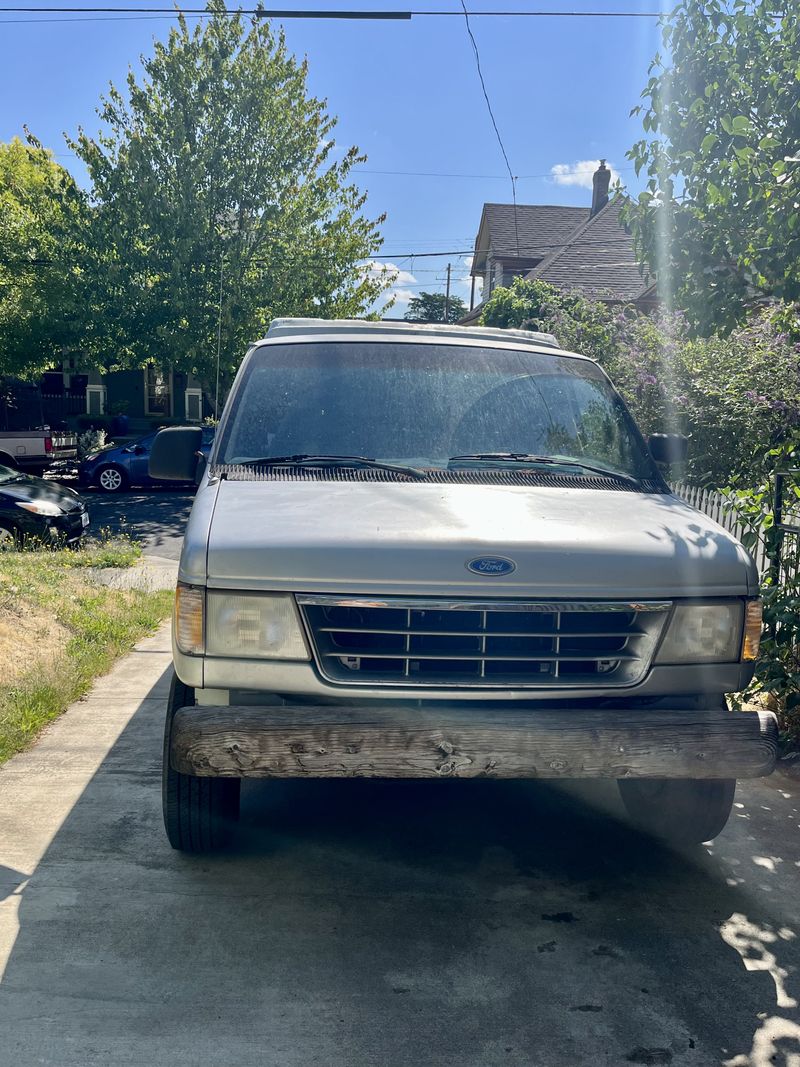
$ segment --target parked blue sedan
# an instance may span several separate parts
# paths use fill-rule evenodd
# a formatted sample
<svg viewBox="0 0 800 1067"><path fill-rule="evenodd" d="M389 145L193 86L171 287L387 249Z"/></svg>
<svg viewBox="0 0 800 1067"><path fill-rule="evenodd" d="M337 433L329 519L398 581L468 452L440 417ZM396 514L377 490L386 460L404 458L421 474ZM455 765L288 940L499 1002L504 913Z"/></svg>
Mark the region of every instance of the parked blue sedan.
<svg viewBox="0 0 800 1067"><path fill-rule="evenodd" d="M151 448L155 435L155 431L134 442L118 446L112 445L100 451L90 454L79 466L79 481L81 486L96 486L107 493L122 492L133 486L175 485L175 482L164 482L150 477L148 468ZM214 438L214 427L204 427L201 450L208 458Z"/></svg>

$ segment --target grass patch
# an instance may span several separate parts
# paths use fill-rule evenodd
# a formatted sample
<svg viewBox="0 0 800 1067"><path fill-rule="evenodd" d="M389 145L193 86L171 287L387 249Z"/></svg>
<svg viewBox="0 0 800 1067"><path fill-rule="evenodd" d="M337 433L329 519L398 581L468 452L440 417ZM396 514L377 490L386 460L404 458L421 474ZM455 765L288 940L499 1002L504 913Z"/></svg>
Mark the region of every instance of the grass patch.
<svg viewBox="0 0 800 1067"><path fill-rule="evenodd" d="M141 637L154 631L171 610L172 591L139 589L117 590L94 583L91 569L131 566L142 553L132 542L119 539L94 543L78 551L27 551L0 555L0 763L29 744L43 727L89 690L94 680L109 669L117 658L129 651Z"/></svg>

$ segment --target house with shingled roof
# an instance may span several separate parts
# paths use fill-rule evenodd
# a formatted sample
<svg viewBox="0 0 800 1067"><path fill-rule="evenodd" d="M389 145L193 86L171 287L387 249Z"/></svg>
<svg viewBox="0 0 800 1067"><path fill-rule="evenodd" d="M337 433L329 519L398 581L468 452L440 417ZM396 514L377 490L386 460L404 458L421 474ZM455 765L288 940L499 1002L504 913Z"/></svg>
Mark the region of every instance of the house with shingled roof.
<svg viewBox="0 0 800 1067"><path fill-rule="evenodd" d="M585 208L544 205L485 204L476 240L471 272L473 279L483 279L483 300L460 321L465 324L476 321L484 304L497 287L510 285L514 278L540 279L564 291L576 292L590 299L619 304L633 304L645 312L657 306L656 279L637 261L632 236L619 217L625 197L609 199L610 171L602 159L593 177L593 194L591 206Z"/></svg>

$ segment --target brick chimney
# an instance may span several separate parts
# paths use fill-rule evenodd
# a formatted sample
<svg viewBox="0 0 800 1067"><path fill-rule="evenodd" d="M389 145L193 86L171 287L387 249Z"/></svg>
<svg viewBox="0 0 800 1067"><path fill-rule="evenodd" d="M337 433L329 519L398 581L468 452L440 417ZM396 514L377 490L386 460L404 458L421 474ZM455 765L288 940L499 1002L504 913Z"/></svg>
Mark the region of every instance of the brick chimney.
<svg viewBox="0 0 800 1067"><path fill-rule="evenodd" d="M611 174L610 169L606 167L605 159L601 159L597 170L593 176L593 193L590 217L594 217L608 202L609 198L608 193L610 184Z"/></svg>

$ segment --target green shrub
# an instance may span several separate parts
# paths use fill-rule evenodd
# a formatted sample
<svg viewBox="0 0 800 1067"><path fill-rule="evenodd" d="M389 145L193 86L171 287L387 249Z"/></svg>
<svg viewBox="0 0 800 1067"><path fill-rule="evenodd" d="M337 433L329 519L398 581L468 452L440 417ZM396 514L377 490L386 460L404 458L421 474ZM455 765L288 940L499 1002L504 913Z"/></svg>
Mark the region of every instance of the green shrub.
<svg viewBox="0 0 800 1067"><path fill-rule="evenodd" d="M694 484L719 488L735 482L753 486L764 478L764 453L790 438L800 424L800 347L782 328L776 311L756 312L750 322L727 337L692 338L682 314L641 315L635 309L612 306L573 294L565 294L544 282L516 279L510 287L495 290L484 309L480 322L486 325L535 329L554 333L563 347L591 356L602 365L624 397L644 434L666 430L689 434L690 450L684 477Z"/></svg>
<svg viewBox="0 0 800 1067"><path fill-rule="evenodd" d="M728 507L743 527L742 543L752 551L760 540L765 544L768 566L761 580L764 611L764 629L754 679L745 697L763 702L777 712L784 739L794 747L800 745L800 537L788 533L782 539L774 520L774 480L767 480L755 489L736 488L723 491L728 501ZM795 466L798 459L794 440L779 448L769 450L763 461L775 470ZM800 482L785 482L784 511L795 524L800 506Z"/></svg>

